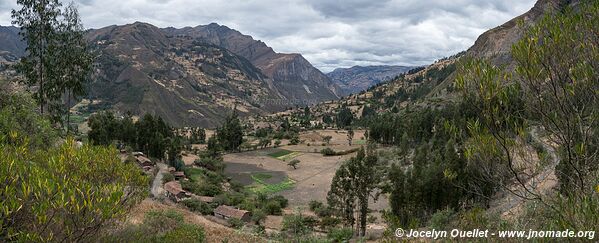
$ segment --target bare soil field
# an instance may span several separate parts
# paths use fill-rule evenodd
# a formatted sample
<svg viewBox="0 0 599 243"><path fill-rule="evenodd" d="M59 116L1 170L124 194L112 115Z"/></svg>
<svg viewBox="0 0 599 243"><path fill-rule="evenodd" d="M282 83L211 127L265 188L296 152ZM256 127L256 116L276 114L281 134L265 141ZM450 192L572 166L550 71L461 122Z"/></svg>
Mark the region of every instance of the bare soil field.
<svg viewBox="0 0 599 243"><path fill-rule="evenodd" d="M278 148L269 148L261 150L228 154L224 156L224 161L227 166L225 172L235 180L249 186L254 181L251 177L252 174L268 174L272 176L269 183L277 183L288 176L294 183L294 188L277 193L284 196L289 200L289 208L300 207L306 209L311 200L326 202L326 198L332 179L342 162L352 157L356 153L340 156L324 156L319 153L322 148L329 147L336 151L342 151L359 147L363 145L348 145L346 131L323 130L319 131L311 131L300 134L300 140L305 140L304 144L282 146ZM281 156L285 161L271 156L282 150L294 152L291 159L296 159L300 161L296 169L286 164L289 156ZM372 210L379 210L387 207L388 200L383 194L377 202L371 205ZM325 146L319 145L306 145L312 141L323 143L322 136L332 136L330 144ZM364 136L364 131L355 131L354 141Z"/></svg>

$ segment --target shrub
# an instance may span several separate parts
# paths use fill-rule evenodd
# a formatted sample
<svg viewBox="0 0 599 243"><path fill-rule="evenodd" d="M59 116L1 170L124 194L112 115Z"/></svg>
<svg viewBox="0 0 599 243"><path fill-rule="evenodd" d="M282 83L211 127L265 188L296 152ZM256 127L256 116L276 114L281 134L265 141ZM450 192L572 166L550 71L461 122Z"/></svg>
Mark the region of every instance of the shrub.
<svg viewBox="0 0 599 243"><path fill-rule="evenodd" d="M334 242L347 242L352 238L353 234L353 230L350 228L332 228L327 235L327 238L333 241Z"/></svg>
<svg viewBox="0 0 599 243"><path fill-rule="evenodd" d="M328 216L326 217L321 218L320 224L320 228L325 229L331 228L337 226L341 221L337 218Z"/></svg>
<svg viewBox="0 0 599 243"><path fill-rule="evenodd" d="M188 199L182 201L183 204L192 211L197 212L198 212L203 215L209 215L213 213L213 208L208 204L204 202L200 201L196 199Z"/></svg>
<svg viewBox="0 0 599 243"><path fill-rule="evenodd" d="M325 205L322 202L314 200L313 200L309 202L309 207L311 211L316 212L316 210L321 208Z"/></svg>
<svg viewBox="0 0 599 243"><path fill-rule="evenodd" d="M197 225L189 224L183 224L178 227L172 230L167 232L161 237L159 237L159 242L178 242L182 243L193 242L204 242L205 234L203 228Z"/></svg>
<svg viewBox="0 0 599 243"><path fill-rule="evenodd" d="M446 229L448 225L452 220L453 219L454 211L451 209L447 209L443 210L440 210L431 216L431 218L429 221L429 227L433 229L442 230Z"/></svg>
<svg viewBox="0 0 599 243"><path fill-rule="evenodd" d="M281 215L282 213L282 209L280 203L276 201L270 201L264 206L264 210L267 214L272 215Z"/></svg>
<svg viewBox="0 0 599 243"><path fill-rule="evenodd" d="M282 209L283 208L284 208L288 206L288 198L287 200L284 196L278 195L277 195L273 197L269 200L273 200L278 202Z"/></svg>
<svg viewBox="0 0 599 243"><path fill-rule="evenodd" d="M321 150L321 154L323 154L325 156L332 156L336 155L336 153L333 149L329 148L325 148Z"/></svg>
<svg viewBox="0 0 599 243"><path fill-rule="evenodd" d="M164 173L166 174L163 174L162 182L163 184L171 181L175 180L175 178L172 174L168 173Z"/></svg>
<svg viewBox="0 0 599 243"><path fill-rule="evenodd" d="M81 234L92 235L98 232L105 225L112 223L128 213L130 209L146 196L148 181L136 165L122 163L118 156L118 151L113 147L90 146L86 144L78 149L74 140L69 138L59 147L46 150L31 151L28 144L20 144L14 139L11 145L5 143L6 137L0 135L0 179L3 183L0 193L2 200L2 228L0 234L4 237L2 241L48 241L52 239L62 239L66 241L75 241L74 237ZM12 132L8 139L18 138L19 134Z"/></svg>
<svg viewBox="0 0 599 243"><path fill-rule="evenodd" d="M239 228L243 227L244 223L242 220L235 218L229 218L227 221L231 227L238 229L241 229Z"/></svg>

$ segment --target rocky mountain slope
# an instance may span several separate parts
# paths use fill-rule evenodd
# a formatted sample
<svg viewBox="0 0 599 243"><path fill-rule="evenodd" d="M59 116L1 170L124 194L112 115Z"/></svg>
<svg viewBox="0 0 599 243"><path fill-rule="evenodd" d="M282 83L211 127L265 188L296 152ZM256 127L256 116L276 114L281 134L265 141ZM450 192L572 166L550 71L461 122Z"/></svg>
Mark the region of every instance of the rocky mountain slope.
<svg viewBox="0 0 599 243"><path fill-rule="evenodd" d="M12 26L0 26L0 62L13 62L25 53L26 43L24 43L19 35L19 28Z"/></svg>
<svg viewBox="0 0 599 243"><path fill-rule="evenodd" d="M545 15L557 11L563 11L568 7L576 8L581 0L538 0L531 10L497 27L483 33L467 51L437 61L426 67L414 69L395 79L374 86L366 91L351 95L338 101L325 103L315 106L312 110L319 110L322 114L332 113L341 106L347 105L359 116L365 105L376 107L376 112L383 112L408 106L425 106L430 107L441 106L456 97L453 84L456 76L456 71L459 59L465 56L486 59L497 65L512 65L511 46L523 36L525 30L536 23Z"/></svg>
<svg viewBox="0 0 599 243"><path fill-rule="evenodd" d="M208 25L204 25L179 29L171 28L166 28L165 31L173 36L198 38L206 42L221 46L247 59L267 76L273 79L275 87L286 97L297 102L312 104L321 101L335 99L343 94L338 86L333 82L324 74L313 66L300 54L287 54L277 53L263 42L252 38L228 27L213 23Z"/></svg>
<svg viewBox="0 0 599 243"><path fill-rule="evenodd" d="M273 85L272 81L245 59L219 46L189 38L168 36L163 30L149 24L137 23L121 26L112 26L89 31L86 37L98 55L95 68L95 76L91 82L88 97L120 111L130 111L136 114L151 113L159 115L175 126L192 125L214 126L235 106L242 115L263 114L269 111L282 109L283 106L272 105L265 101L286 99Z"/></svg>
<svg viewBox="0 0 599 243"><path fill-rule="evenodd" d="M299 54L284 54L276 53L264 43L224 26L213 24L191 28L176 29L170 28L161 29L149 24L138 22L122 26L113 26L87 31L86 38L98 56L94 68L94 75L89 87L88 98L94 106L94 110L111 108L123 112L131 112L136 115L147 113L158 114L174 126L215 126L234 106L242 116L259 115L300 105L314 104L323 101L337 99L339 95L339 88L325 75L313 66ZM14 61L24 54L25 46L18 35L18 27L0 27L0 60Z"/></svg>
<svg viewBox="0 0 599 243"><path fill-rule="evenodd" d="M345 93L349 94L359 92L367 89L370 87L385 81L391 80L399 75L409 71L413 67L401 66L356 66L349 68L338 68L326 75L334 81L342 90Z"/></svg>

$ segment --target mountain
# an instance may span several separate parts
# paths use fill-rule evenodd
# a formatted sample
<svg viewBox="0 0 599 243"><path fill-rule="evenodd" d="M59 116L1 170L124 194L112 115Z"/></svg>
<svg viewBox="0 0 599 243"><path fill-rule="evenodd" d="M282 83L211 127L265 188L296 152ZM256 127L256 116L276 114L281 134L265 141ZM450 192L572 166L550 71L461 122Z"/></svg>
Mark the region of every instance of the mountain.
<svg viewBox="0 0 599 243"><path fill-rule="evenodd" d="M399 75L405 73L414 67L400 66L355 66L350 68L338 68L326 75L341 88L343 92L348 94L355 93L368 89L368 88L385 81L391 80Z"/></svg>
<svg viewBox="0 0 599 243"><path fill-rule="evenodd" d="M480 35L472 46L466 51L440 60L428 66L414 69L395 79L376 86L361 94L354 94L334 102L330 102L317 105L312 110L320 110L322 114L330 113L334 114L334 110L343 105L347 105L359 115L365 106L373 107L380 113L393 110L395 108L420 106L433 107L441 106L458 97L453 84L457 73L458 60L464 57L484 58L497 65L515 66L511 55L511 46L522 38L527 28L534 25L547 14L563 11L568 7L576 8L581 0L538 0L536 4L527 12L507 22Z"/></svg>
<svg viewBox="0 0 599 243"><path fill-rule="evenodd" d="M202 40L225 48L247 59L267 76L273 79L275 87L286 97L301 104L313 104L322 101L336 99L342 95L340 88L327 76L309 63L301 54L287 54L277 53L263 42L252 38L228 27L213 23L208 25L203 25L195 27L188 27L180 29L170 28L166 28L165 31L174 36L197 38Z"/></svg>
<svg viewBox="0 0 599 243"><path fill-rule="evenodd" d="M227 115L226 111L236 107L241 116L258 115L281 110L298 105L302 106L339 98L339 87L299 54L283 54L275 52L264 43L225 26L214 24L183 29L167 28L162 29L146 23L137 22L132 24L88 30L85 37L98 56L94 68L94 75L88 89L88 98L92 101L93 107L90 111L109 108L138 115L149 113L159 115L174 126L215 126ZM19 29L14 27L0 27L0 58L16 60L25 53L25 46L18 35Z"/></svg>
<svg viewBox="0 0 599 243"><path fill-rule="evenodd" d="M90 85L88 97L106 106L123 112L130 111L134 114L152 113L160 116L174 126L195 125L214 126L227 115L226 111L236 107L240 115L264 114L270 111L281 110L284 106L263 101L278 101L287 99L273 86L273 81L263 74L246 59L220 46L190 38L169 36L165 31L150 24L138 22L122 26L111 26L96 30L88 31L86 38L98 55L95 66L95 74Z"/></svg>
<svg viewBox="0 0 599 243"><path fill-rule="evenodd" d="M22 41L20 34L19 36L20 29L16 27L12 26L0 26L0 63L8 61L8 62L12 62L16 60L25 53L26 43Z"/></svg>

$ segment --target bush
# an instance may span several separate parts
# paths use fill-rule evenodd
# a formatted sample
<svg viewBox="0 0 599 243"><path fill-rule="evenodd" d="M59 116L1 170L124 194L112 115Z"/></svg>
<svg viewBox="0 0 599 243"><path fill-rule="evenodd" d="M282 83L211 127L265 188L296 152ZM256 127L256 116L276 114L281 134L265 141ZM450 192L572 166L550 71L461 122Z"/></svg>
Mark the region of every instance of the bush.
<svg viewBox="0 0 599 243"><path fill-rule="evenodd" d="M163 237L159 237L159 242L172 242L176 243L181 242L179 243L198 242L204 242L205 234L203 228L197 225L189 224L183 224L173 230L166 232Z"/></svg>
<svg viewBox="0 0 599 243"><path fill-rule="evenodd" d="M208 204L204 202L200 201L196 199L188 199L182 201L183 204L192 211L197 212L198 212L203 215L209 215L213 213L213 208Z"/></svg>
<svg viewBox="0 0 599 243"><path fill-rule="evenodd" d="M92 235L97 233L104 225L112 223L122 216L127 214L129 210L146 196L148 181L136 165L122 163L118 156L118 151L113 147L90 146L86 144L78 148L74 140L69 138L57 148L31 151L28 144L20 144L15 140L7 144L4 136L0 136L0 179L3 183L0 195L2 202L2 241L48 241L52 239L64 239L64 241L75 241L74 236L85 233ZM13 132L8 139L18 138L19 134Z"/></svg>
<svg viewBox="0 0 599 243"><path fill-rule="evenodd" d="M227 221L231 227L236 228L234 229L239 229L244 226L245 223L241 220L236 218L229 218Z"/></svg>
<svg viewBox="0 0 599 243"><path fill-rule="evenodd" d="M264 210L267 214L272 215L281 215L282 213L282 209L280 203L276 201L270 201L264 206Z"/></svg>
<svg viewBox="0 0 599 243"><path fill-rule="evenodd" d="M433 229L439 230L443 230L447 228L448 224L452 221L454 213L455 212L451 209L446 209L444 210L440 210L431 216L431 218L429 221L429 227Z"/></svg>
<svg viewBox="0 0 599 243"><path fill-rule="evenodd" d="M215 196L221 193L222 191L221 187L217 185L204 183L200 184L194 182L186 181L182 181L182 188L196 195L203 196Z"/></svg>
<svg viewBox="0 0 599 243"><path fill-rule="evenodd" d="M337 218L328 216L326 217L321 218L320 225L319 223L320 228L325 229L325 230L330 228L335 227L342 222Z"/></svg>
<svg viewBox="0 0 599 243"><path fill-rule="evenodd" d="M151 211L146 214L143 223L138 225L129 225L107 236L101 237L97 242L205 242L205 234L203 228L199 226L191 224L187 224L183 222L183 215L177 211L171 210L166 211Z"/></svg>
<svg viewBox="0 0 599 243"><path fill-rule="evenodd" d="M332 228L327 235L327 238L333 241L334 242L347 242L352 239L353 234L353 230L350 228Z"/></svg>
<svg viewBox="0 0 599 243"><path fill-rule="evenodd" d="M323 154L325 156L332 156L336 155L336 153L333 149L329 148L325 148L321 150L321 154Z"/></svg>
<svg viewBox="0 0 599 243"><path fill-rule="evenodd" d="M323 207L325 205L322 202L314 200L313 200L309 202L309 207L311 211L316 212L316 210L317 210Z"/></svg>
<svg viewBox="0 0 599 243"><path fill-rule="evenodd" d="M273 200L278 202L282 209L283 208L284 208L288 206L288 198L287 200L284 196L278 195L277 195L273 197L269 200Z"/></svg>
<svg viewBox="0 0 599 243"><path fill-rule="evenodd" d="M176 180L175 179L175 178L172 174L168 173L164 173L166 174L163 174L162 182L163 184L168 182Z"/></svg>

